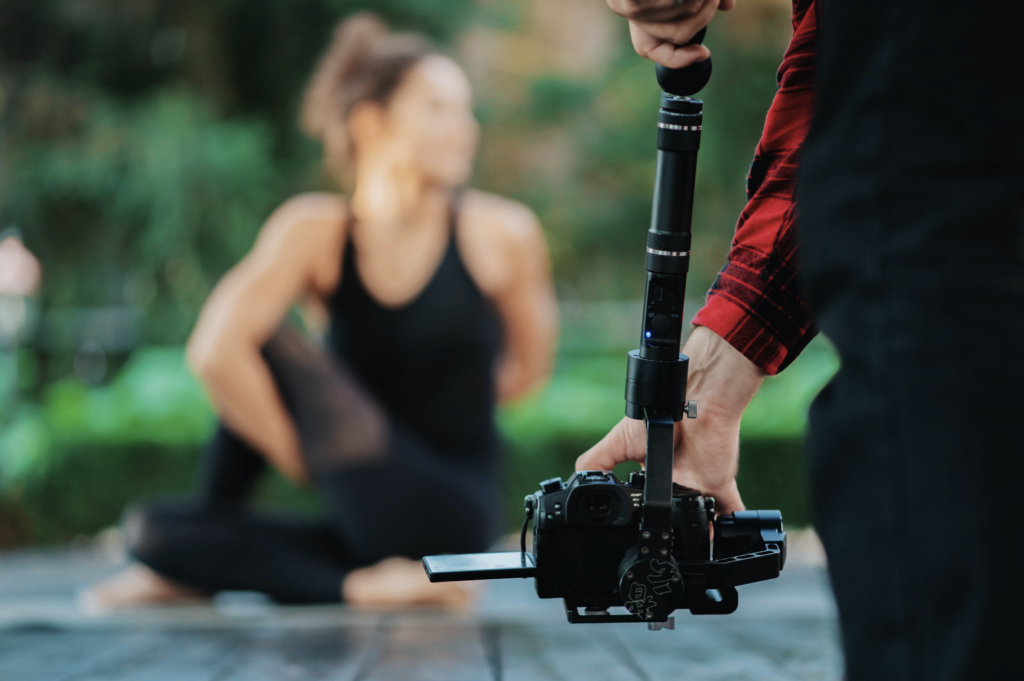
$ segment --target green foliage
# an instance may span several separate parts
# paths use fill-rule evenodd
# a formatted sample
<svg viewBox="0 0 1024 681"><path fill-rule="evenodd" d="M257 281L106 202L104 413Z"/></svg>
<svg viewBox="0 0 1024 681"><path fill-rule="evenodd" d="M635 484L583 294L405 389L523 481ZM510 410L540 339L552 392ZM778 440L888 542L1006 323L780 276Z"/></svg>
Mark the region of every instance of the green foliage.
<svg viewBox="0 0 1024 681"><path fill-rule="evenodd" d="M753 509L776 509L782 512L787 528L798 528L807 526L812 520L812 510L810 506L807 487L804 445L803 437L756 439L742 437L740 451L740 468L737 478L737 483L746 507Z"/></svg>
<svg viewBox="0 0 1024 681"><path fill-rule="evenodd" d="M354 11L363 10L371 10L384 16L394 25L400 27L411 27L437 37L448 38L456 33L473 13L472 8L473 3L469 0L420 0L413 2L406 0L326 0L327 6L339 17L347 15Z"/></svg>
<svg viewBox="0 0 1024 681"><path fill-rule="evenodd" d="M92 534L117 522L127 504L157 494L184 493L193 487L198 461L198 448L133 445L101 444L95 442L81 445L70 444L51 450L44 472L0 492L0 525L5 520L15 527L0 527L0 543L51 543L70 540L79 535Z"/></svg>
<svg viewBox="0 0 1024 681"><path fill-rule="evenodd" d="M808 409L813 399L840 367L838 357L828 340L819 334L785 371L766 380L755 398L744 413L740 436L745 440L800 439L806 431Z"/></svg>
<svg viewBox="0 0 1024 681"><path fill-rule="evenodd" d="M182 341L216 278L249 247L263 218L279 197L268 128L257 122L217 120L202 102L189 94L165 92L129 105L83 95L73 100L87 103L78 133L57 143L32 138L14 147L8 161L13 171L6 204L7 218L26 226L26 240L47 266L46 304L57 307L122 304L145 306L144 338L152 342ZM60 106L63 102L54 96L49 105ZM76 226L69 231L67 220Z"/></svg>
<svg viewBox="0 0 1024 681"><path fill-rule="evenodd" d="M17 507L25 520L22 539L53 540L95 531L116 522L124 505L137 497L160 492L185 492L191 487L200 449L210 436L215 419L198 383L185 368L181 348L147 348L138 351L107 387L89 388L69 378L48 388L41 407L25 407L12 426L0 434L0 506ZM623 354L561 357L554 379L545 390L499 410L499 423L507 454L505 499L510 527L520 517L522 496L533 491L541 479L572 473L576 457L600 439L622 416ZM782 508L790 525L799 526L809 521L803 482L802 442L807 408L814 395L838 367L835 357L825 340L816 340L786 372L767 381L746 414L742 428L740 489L749 506ZM318 508L316 499L273 477L262 492L262 501L306 511ZM623 476L636 465L625 465L618 472Z"/></svg>
<svg viewBox="0 0 1024 681"><path fill-rule="evenodd" d="M91 388L70 377L47 387L41 406L24 406L11 426L0 432L0 491L38 484L63 466L65 457L78 450L137 449L176 451L193 449L211 436L214 419L201 387L185 368L181 348L147 348L136 352L115 379L107 387Z"/></svg>
<svg viewBox="0 0 1024 681"><path fill-rule="evenodd" d="M529 6L525 3L495 2L476 2L473 11L475 24L492 28L510 30L521 27Z"/></svg>
<svg viewBox="0 0 1024 681"><path fill-rule="evenodd" d="M52 472L54 460L51 456L51 440L47 432L46 423L39 408L33 405L20 408L11 420L0 432L0 494L4 493L20 482L35 482L46 478Z"/></svg>
<svg viewBox="0 0 1024 681"><path fill-rule="evenodd" d="M593 95L592 89L581 84L564 78L549 76L535 78L530 84L529 116L539 126L564 121L567 116L584 110L590 105Z"/></svg>
<svg viewBox="0 0 1024 681"><path fill-rule="evenodd" d="M64 379L52 385L45 395L44 408L50 436L59 444L90 444L139 445L171 447L196 445L205 441L212 433L214 419L201 386L185 367L181 347L147 348L136 351L114 381L103 387L89 388L72 378Z"/></svg>

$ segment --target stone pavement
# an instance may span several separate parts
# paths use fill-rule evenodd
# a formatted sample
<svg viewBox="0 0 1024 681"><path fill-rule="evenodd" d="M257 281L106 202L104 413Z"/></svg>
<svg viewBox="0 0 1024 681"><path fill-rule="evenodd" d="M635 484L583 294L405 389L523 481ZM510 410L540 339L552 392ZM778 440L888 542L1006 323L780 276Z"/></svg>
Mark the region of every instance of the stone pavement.
<svg viewBox="0 0 1024 681"><path fill-rule="evenodd" d="M0 681L229 681L298 680L381 681L556 681L765 680L832 681L842 678L834 607L824 570L813 557L803 560L798 549L780 580L741 587L739 611L727 617L677 615L675 631L650 632L641 624L568 625L560 601L536 599L531 580L491 582L475 612L456 614L433 611L360 612L340 606L281 607L253 594L223 594L212 605L147 609L106 617L88 616L74 606L76 589L119 568L120 561L94 549L61 550L0 553Z"/></svg>

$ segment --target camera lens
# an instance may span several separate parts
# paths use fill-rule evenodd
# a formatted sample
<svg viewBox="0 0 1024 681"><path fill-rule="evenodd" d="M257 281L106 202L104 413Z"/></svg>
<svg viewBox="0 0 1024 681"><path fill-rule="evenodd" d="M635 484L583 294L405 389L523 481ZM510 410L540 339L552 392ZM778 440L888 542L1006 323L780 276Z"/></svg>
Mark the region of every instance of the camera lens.
<svg viewBox="0 0 1024 681"><path fill-rule="evenodd" d="M606 515L610 512L612 500L610 494L597 493L588 495L584 499L584 507L589 514L593 515L602 516Z"/></svg>

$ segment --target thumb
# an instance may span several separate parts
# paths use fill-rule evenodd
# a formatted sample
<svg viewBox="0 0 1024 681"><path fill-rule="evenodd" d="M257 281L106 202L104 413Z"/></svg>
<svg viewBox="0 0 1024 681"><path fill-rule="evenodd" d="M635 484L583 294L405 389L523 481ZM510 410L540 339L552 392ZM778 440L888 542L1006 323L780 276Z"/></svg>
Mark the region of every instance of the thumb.
<svg viewBox="0 0 1024 681"><path fill-rule="evenodd" d="M623 418L605 437L577 459L576 470L612 470L616 465L628 461L636 461L643 462L645 457L646 436L643 421L627 418Z"/></svg>

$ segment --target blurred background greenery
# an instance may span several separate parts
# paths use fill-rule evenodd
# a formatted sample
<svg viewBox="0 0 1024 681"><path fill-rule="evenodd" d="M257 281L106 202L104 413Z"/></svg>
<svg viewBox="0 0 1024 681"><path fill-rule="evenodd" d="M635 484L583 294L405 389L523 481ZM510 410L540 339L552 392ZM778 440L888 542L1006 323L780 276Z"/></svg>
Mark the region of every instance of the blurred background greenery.
<svg viewBox="0 0 1024 681"><path fill-rule="evenodd" d="M549 236L562 311L563 333L554 380L545 390L501 410L499 418L508 454L507 503L510 527L520 518L521 500L541 479L570 473L574 459L621 418L625 353L635 342L654 166L653 132L659 94L651 65L631 52L625 27L599 0L375 0L6 0L0 7L0 230L16 225L45 270L37 326L23 342L0 351L0 546L61 541L114 524L126 502L143 494L188 490L214 419L201 389L184 367L181 349L205 297L223 273L246 252L270 209L295 192L331 188L318 148L297 133L296 113L302 89L335 23L355 9L372 8L396 26L427 32L465 66L476 87L483 140L475 186L524 200L539 214ZM715 76L701 96L706 101L688 310L692 315L724 260L744 197L744 177L775 88L774 75L789 37L789 4L784 0L747 0L717 19L707 41L715 58ZM808 404L838 365L826 341L819 339L782 375L768 381L743 420L740 488L749 507L780 507L791 524L807 523L801 447ZM317 500L272 478L261 492L262 502L312 510Z"/></svg>

